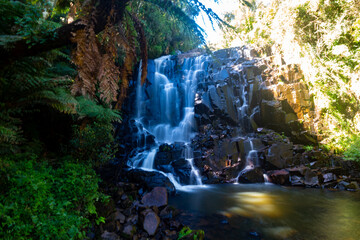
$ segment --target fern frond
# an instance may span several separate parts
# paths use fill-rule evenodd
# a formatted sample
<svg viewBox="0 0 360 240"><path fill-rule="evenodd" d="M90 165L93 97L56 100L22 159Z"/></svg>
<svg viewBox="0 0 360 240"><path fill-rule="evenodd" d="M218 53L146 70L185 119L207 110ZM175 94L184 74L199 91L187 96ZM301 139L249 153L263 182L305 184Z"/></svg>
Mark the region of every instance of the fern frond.
<svg viewBox="0 0 360 240"><path fill-rule="evenodd" d="M92 118L98 121L107 123L112 122L117 122L121 121L121 117L119 112L103 106L97 104L93 101L82 96L80 96L75 99L78 101L78 105L76 107L77 114L79 115L79 118L86 118L84 117Z"/></svg>

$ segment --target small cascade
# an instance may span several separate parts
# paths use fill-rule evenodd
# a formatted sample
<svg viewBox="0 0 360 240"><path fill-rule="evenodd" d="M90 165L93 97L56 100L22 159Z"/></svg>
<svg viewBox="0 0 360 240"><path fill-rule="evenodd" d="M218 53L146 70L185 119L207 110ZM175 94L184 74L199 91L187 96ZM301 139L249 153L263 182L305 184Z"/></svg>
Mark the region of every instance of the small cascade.
<svg viewBox="0 0 360 240"><path fill-rule="evenodd" d="M155 147L154 149L153 149L147 153L147 155L143 162L142 166L140 166L144 169L148 169L152 170L153 169L154 161L157 150Z"/></svg>
<svg viewBox="0 0 360 240"><path fill-rule="evenodd" d="M195 168L193 162L194 157L193 154L193 150L189 144L186 144L185 147L185 161L186 159L189 163L191 167L190 183L193 185L202 185L202 183L200 175L198 169Z"/></svg>
<svg viewBox="0 0 360 240"><path fill-rule="evenodd" d="M265 172L263 175L265 183L266 184L271 184L269 177Z"/></svg>
<svg viewBox="0 0 360 240"><path fill-rule="evenodd" d="M253 144L253 140L251 139L249 139L250 147L251 149L248 154L246 158L246 163L245 167L250 166L252 168L253 168L259 165L258 161L257 150L255 150Z"/></svg>
<svg viewBox="0 0 360 240"><path fill-rule="evenodd" d="M150 76L150 83L142 86L140 80L141 64L139 70L139 75L137 80L136 103L136 111L135 124L138 129L137 146L138 146L128 164L134 168L141 168L148 171L158 171L166 175L173 183L177 189L182 189L182 186L175 176L173 172L162 172L154 167L157 151L158 153L160 144L165 144L184 143L184 157L191 167L189 184L202 185L201 177L199 172L194 165L194 161L193 150L191 146L191 139L195 136L196 126L194 116L194 104L197 87L198 78L204 75L206 56L201 56L189 59L184 59L183 67L180 75L175 72L175 63L171 56L165 56L154 60L155 70L153 76ZM153 134L155 143L146 143L146 134Z"/></svg>
<svg viewBox="0 0 360 240"><path fill-rule="evenodd" d="M254 140L250 138L249 141L250 146L250 150L247 155L246 158L245 166L239 173L236 178L236 183L238 183L238 179L243 173L248 171L249 170L253 169L258 166L259 166L259 162L257 152L258 151L254 149L253 141Z"/></svg>

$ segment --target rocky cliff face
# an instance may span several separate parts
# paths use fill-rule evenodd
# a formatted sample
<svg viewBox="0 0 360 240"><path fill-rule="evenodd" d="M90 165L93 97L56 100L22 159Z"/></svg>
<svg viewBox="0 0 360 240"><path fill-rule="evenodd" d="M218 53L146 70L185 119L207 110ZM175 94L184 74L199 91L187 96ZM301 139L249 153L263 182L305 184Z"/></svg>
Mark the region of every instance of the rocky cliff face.
<svg viewBox="0 0 360 240"><path fill-rule="evenodd" d="M194 101L194 116L196 123L196 135L192 140L191 144L194 151L193 158L195 166L200 170L204 182L211 183L242 181L253 182L265 181L262 174L268 171L271 181L284 184L293 183L314 186L324 181L325 177L317 177L323 172L310 170L296 171L290 169L296 166L304 166L317 161L330 165L330 158L321 153L305 152L303 145L316 144L318 139L316 133L318 123L314 104L306 84L302 81L303 77L301 70L295 65L275 65L272 58L263 59L256 57L256 52L250 48L242 47L220 50L215 52L205 61L206 75L202 72L197 78L197 88ZM191 168L181 152L185 149L183 144L176 143L170 145L162 143L156 153L154 162L158 170L173 173L180 178L180 182L187 184L187 178L190 174ZM144 147L144 141L148 150L153 146L154 138L150 132L143 131L141 139L138 134L139 128L129 116L118 130L121 149L118 157L125 159L131 157L132 150L140 146ZM187 57L194 57L203 53L194 51L188 54L184 54L171 58L174 62L172 71L175 76L181 76L181 69ZM134 100L136 95L133 91L124 108L127 114L134 113ZM152 85L154 68L150 62L148 84ZM157 97L148 95L149 98Z"/></svg>
<svg viewBox="0 0 360 240"><path fill-rule="evenodd" d="M295 143L305 144L316 143L316 136L314 132L314 107L307 87L302 81L301 70L294 66L284 66L280 69L274 67L271 59L256 58L254 50L243 47L239 48L226 49L215 52L209 65L209 73L203 82L199 82L195 102L195 116L198 126L198 134L194 141L195 148L202 152L206 163L203 167L219 171L231 165L238 164L236 170L232 169L230 174L226 173L226 178L233 177L244 167L248 153L252 150L250 146L250 140L257 151L258 157L261 161L270 162L279 168L285 167L292 159L293 145L286 137ZM274 143L267 143L263 136L270 133L277 137L268 136ZM274 156L267 154L269 150L277 154ZM281 134L276 134L270 131L271 129ZM278 144L276 139L281 140ZM281 160L277 155L281 155Z"/></svg>

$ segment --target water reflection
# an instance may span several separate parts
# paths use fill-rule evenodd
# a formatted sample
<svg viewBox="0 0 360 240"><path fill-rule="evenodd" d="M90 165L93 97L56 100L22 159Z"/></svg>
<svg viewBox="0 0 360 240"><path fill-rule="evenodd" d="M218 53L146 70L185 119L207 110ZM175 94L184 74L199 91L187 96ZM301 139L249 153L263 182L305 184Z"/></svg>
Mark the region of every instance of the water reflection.
<svg viewBox="0 0 360 240"><path fill-rule="evenodd" d="M181 218L195 228L201 228L205 230L208 239L320 239L337 240L344 239L360 239L360 197L359 193L341 192L333 192L317 189L287 188L274 185L255 184L247 185L237 184L239 185L228 185L212 186L205 189L199 189L193 192L183 193L170 199L171 204L188 212Z"/></svg>
<svg viewBox="0 0 360 240"><path fill-rule="evenodd" d="M237 205L228 209L228 210L222 213L226 216L230 218L234 215L238 215L246 217L260 217L264 216L273 218L281 216L281 211L277 207L276 202L279 202L279 197L272 194L267 193L255 192L241 192L235 194L235 198Z"/></svg>

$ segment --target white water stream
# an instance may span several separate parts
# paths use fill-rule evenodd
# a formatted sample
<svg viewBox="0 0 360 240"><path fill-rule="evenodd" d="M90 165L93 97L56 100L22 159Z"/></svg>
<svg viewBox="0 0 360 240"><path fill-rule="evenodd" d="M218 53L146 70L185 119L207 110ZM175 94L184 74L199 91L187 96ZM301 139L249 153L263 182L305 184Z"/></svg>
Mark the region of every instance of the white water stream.
<svg viewBox="0 0 360 240"><path fill-rule="evenodd" d="M147 132L155 137L155 145L148 149L145 141L144 145L138 143L138 147L137 152L133 158L129 160L128 164L134 168L139 168L149 171L157 171L166 175L178 190L187 190L193 188L181 185L178 179L171 173L165 173L154 168L154 163L156 155L160 145L164 143L168 144L179 143L183 143L185 147L183 155L190 165L191 169L190 181L191 185L197 185L202 186L201 178L198 170L194 165L194 161L193 150L191 146L191 140L195 134L196 126L194 118L194 107L195 93L197 89L197 81L200 74L204 74L204 64L207 60L207 56L201 56L191 59L185 59L183 64L182 75L178 76L174 74L175 61L171 60L171 56L165 56L154 60L155 64L155 71L153 81L150 86L141 85L140 76L138 78L136 97L136 115L135 122L138 129L138 140ZM140 65L139 76L141 72L141 67Z"/></svg>

